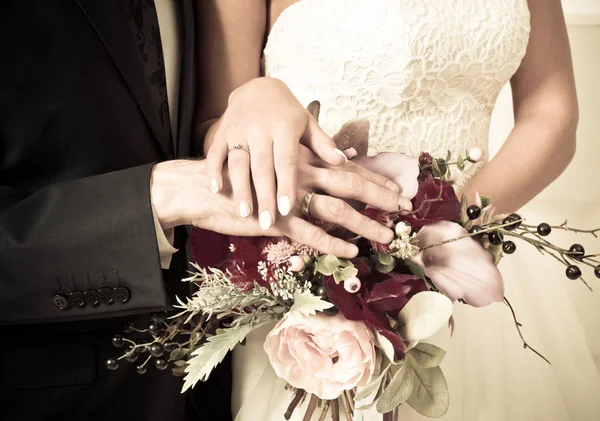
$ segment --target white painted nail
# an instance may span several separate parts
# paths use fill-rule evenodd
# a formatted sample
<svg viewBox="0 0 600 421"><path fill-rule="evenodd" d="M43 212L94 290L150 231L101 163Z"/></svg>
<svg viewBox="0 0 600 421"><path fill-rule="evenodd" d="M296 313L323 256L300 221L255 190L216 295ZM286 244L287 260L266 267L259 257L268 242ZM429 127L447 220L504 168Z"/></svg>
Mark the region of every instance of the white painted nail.
<svg viewBox="0 0 600 421"><path fill-rule="evenodd" d="M239 208L240 216L243 218L245 218L249 216L250 214L250 207L247 201L243 200L240 203Z"/></svg>
<svg viewBox="0 0 600 421"><path fill-rule="evenodd" d="M285 216L289 214L291 210L292 206L292 204L291 199L287 196L282 196L279 200L279 211L282 216Z"/></svg>
<svg viewBox="0 0 600 421"><path fill-rule="evenodd" d="M262 211L259 218L259 223L262 229L266 231L267 230L271 227L272 223L272 217L270 212L268 211Z"/></svg>
<svg viewBox="0 0 600 421"><path fill-rule="evenodd" d="M345 162L349 161L348 160L347 156L344 153L344 152L336 148L336 149L333 150L344 158Z"/></svg>
<svg viewBox="0 0 600 421"><path fill-rule="evenodd" d="M219 184L217 180L213 179L212 179L210 183L212 193L216 194L217 193L219 192Z"/></svg>

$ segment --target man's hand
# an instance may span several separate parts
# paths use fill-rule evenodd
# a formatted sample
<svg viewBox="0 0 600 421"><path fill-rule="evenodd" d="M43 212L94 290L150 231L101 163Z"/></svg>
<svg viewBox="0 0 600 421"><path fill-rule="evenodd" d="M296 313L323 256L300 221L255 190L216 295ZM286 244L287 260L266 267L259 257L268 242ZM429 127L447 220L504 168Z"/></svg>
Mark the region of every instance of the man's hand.
<svg viewBox="0 0 600 421"><path fill-rule="evenodd" d="M302 201L308 192L323 192L327 194L315 194L311 200L309 212L315 218L336 224L369 239L388 244L393 238L392 231L356 211L346 200L355 200L383 210L397 211L400 200L396 186L384 177L359 167L349 162L340 166L332 166L325 163L304 146L299 145L298 185L295 194L296 200L289 214L281 217L266 231L260 226L257 216L241 218L225 168L222 188L219 194L212 193L205 161L171 161L157 164L153 171L151 191L152 202L161 225L165 229L178 225L189 225L229 235L250 236L286 236L323 252L350 258L358 253L356 246L334 237L303 219L301 211Z"/></svg>

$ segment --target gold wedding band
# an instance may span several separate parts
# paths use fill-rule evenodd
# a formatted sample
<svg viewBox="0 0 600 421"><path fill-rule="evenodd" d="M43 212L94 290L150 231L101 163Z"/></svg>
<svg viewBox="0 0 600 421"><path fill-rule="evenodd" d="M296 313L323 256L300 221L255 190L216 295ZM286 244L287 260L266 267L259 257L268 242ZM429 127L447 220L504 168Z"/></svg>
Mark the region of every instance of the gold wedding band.
<svg viewBox="0 0 600 421"><path fill-rule="evenodd" d="M302 214L306 217L310 217L309 208L314 195L315 195L315 192L309 191L304 197L302 203Z"/></svg>
<svg viewBox="0 0 600 421"><path fill-rule="evenodd" d="M244 151L250 155L250 151L247 146L246 146L239 144L235 144L232 146L228 147L228 153L235 150L240 150Z"/></svg>

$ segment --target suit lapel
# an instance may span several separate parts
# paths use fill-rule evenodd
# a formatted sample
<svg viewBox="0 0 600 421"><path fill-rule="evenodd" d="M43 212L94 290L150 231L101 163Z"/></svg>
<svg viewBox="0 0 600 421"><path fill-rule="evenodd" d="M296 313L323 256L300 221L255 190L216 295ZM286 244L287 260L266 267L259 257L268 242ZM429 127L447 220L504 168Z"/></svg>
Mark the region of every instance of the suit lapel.
<svg viewBox="0 0 600 421"><path fill-rule="evenodd" d="M153 133L166 154L170 156L169 137L165 135L168 131L163 130L154 104L142 61L134 40L126 17L119 0L102 1L92 0L75 0L83 11L103 42L130 90Z"/></svg>
<svg viewBox="0 0 600 421"><path fill-rule="evenodd" d="M188 157L191 151L195 149L191 144L194 140L194 133L193 124L196 86L195 33L195 12L193 7L192 0L182 0L180 12L182 28L182 38L179 99L178 116L178 128L176 148L176 156L180 158Z"/></svg>

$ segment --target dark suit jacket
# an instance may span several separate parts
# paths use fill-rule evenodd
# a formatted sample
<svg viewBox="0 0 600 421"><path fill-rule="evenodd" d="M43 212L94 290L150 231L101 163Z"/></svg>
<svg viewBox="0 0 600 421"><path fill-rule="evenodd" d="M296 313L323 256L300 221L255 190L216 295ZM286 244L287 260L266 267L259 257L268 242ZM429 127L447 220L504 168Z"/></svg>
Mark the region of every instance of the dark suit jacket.
<svg viewBox="0 0 600 421"><path fill-rule="evenodd" d="M1 418L12 421L69 420L179 421L194 407L201 417L187 419L228 420L230 376L227 361L208 384L201 385L187 403L179 392L182 380L152 367L142 376L135 374L135 365L124 364L115 372L108 372L102 361L118 352L110 346L110 336L119 332L123 321L133 319L139 324L147 322L146 313L168 309L186 268L185 232L177 232L176 244L182 251L175 256L170 271L161 271L150 201L150 179L153 163L167 159L189 156L194 98L194 17L191 0L180 0L184 39L177 140L173 140L159 127L142 61L119 0L5 0L0 3L0 383ZM117 287L126 287L131 296L126 303L62 307L57 295L67 297L71 291Z"/></svg>

